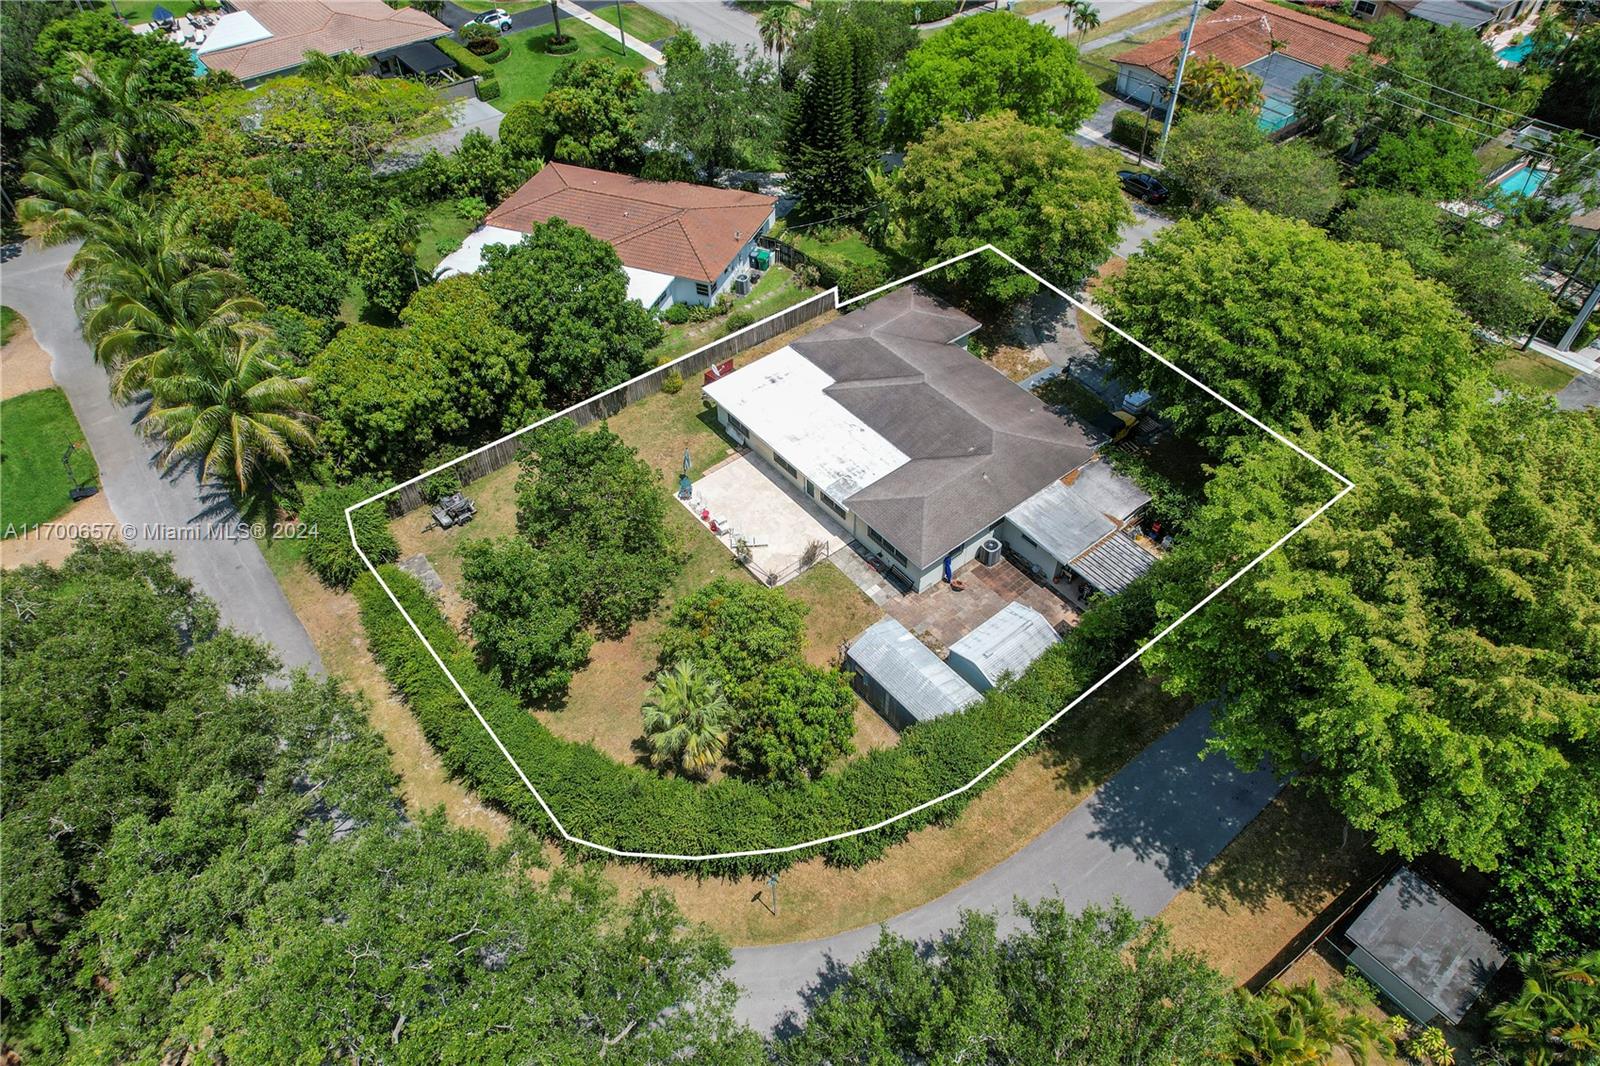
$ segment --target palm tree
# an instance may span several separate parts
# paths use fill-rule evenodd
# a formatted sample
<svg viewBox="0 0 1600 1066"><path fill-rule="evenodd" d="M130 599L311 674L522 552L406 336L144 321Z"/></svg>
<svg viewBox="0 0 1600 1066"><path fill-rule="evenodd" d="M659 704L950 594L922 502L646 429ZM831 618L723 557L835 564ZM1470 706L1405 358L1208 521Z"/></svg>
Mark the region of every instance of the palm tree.
<svg viewBox="0 0 1600 1066"><path fill-rule="evenodd" d="M152 403L141 428L164 442L159 457L164 471L189 462L197 462L197 476L225 483L242 497L259 487L259 475L270 466L288 466L296 448L309 449L315 445L307 406L310 378L285 376L272 338L239 336L188 352L182 365L150 382Z"/></svg>
<svg viewBox="0 0 1600 1066"><path fill-rule="evenodd" d="M309 50L304 53L299 73L309 80L325 84L329 84L348 89L353 79L366 73L372 67L372 60L355 52L347 51L331 55L317 50Z"/></svg>
<svg viewBox="0 0 1600 1066"><path fill-rule="evenodd" d="M107 213L114 212L118 202L127 202L137 178L124 169L109 151L95 148L86 154L59 137L46 144L34 144L24 155L25 171L20 180L33 193L17 204L17 216L28 236L47 247L73 240L85 240Z"/></svg>
<svg viewBox="0 0 1600 1066"><path fill-rule="evenodd" d="M1490 1013L1497 1046L1518 1055L1518 1060L1537 1065L1594 1061L1600 1054L1600 993L1600 950L1570 960L1554 959L1537 962L1525 956L1517 960L1526 977L1517 997L1496 1007Z"/></svg>
<svg viewBox="0 0 1600 1066"><path fill-rule="evenodd" d="M1375 1048L1392 1055L1394 1043L1373 1019L1352 1011L1342 1011L1325 999L1316 982L1309 981L1287 988L1274 982L1258 997L1240 989L1237 995L1238 1012L1234 1036L1233 1061L1250 1066L1316 1066L1329 1060L1334 1048L1342 1048L1356 1064L1366 1064L1368 1054Z"/></svg>
<svg viewBox="0 0 1600 1066"><path fill-rule="evenodd" d="M656 765L676 764L685 773L702 776L717 765L723 754L732 715L731 707L718 682L693 662L682 661L658 676L642 707L646 739Z"/></svg>
<svg viewBox="0 0 1600 1066"><path fill-rule="evenodd" d="M781 69L784 52L793 47L800 33L801 21L799 10L792 3L780 3L767 6L759 17L758 30L764 51L776 52L777 64Z"/></svg>
<svg viewBox="0 0 1600 1066"><path fill-rule="evenodd" d="M192 123L173 102L160 97L152 88L149 59L109 62L97 61L81 53L72 53L78 70L69 78L57 78L45 84L45 95L58 116L58 135L67 143L107 150L128 169L147 177L153 172L155 150L176 132L192 128Z"/></svg>
<svg viewBox="0 0 1600 1066"><path fill-rule="evenodd" d="M1069 7L1069 16L1078 31L1079 40L1081 46L1086 31L1096 28L1100 25L1101 21L1100 15L1091 0L1076 0Z"/></svg>

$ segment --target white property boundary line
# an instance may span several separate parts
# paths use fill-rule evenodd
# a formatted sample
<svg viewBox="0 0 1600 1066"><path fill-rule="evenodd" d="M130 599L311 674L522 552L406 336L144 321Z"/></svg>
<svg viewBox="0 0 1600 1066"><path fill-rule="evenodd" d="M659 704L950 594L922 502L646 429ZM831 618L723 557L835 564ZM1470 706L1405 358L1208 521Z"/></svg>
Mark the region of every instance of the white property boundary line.
<svg viewBox="0 0 1600 1066"><path fill-rule="evenodd" d="M571 413L597 397L591 397L346 508L345 516L353 547L396 608L565 841L618 858L694 862L783 854L810 849L882 829L969 791L1081 703L1339 501L1355 487L1350 480L1177 365L1162 356L992 244L986 244L844 301L839 301L837 286L833 290L835 309L864 300L980 253L992 252L1155 359L1335 479L1342 486L1336 494L1089 687L965 784L875 823L844 832L779 847L699 854L640 852L615 848L572 835L519 765L357 543L351 513L482 452ZM606 392L618 391L660 369L656 367ZM709 344L674 361L669 367L702 352ZM784 313L780 311L747 327L751 329Z"/></svg>

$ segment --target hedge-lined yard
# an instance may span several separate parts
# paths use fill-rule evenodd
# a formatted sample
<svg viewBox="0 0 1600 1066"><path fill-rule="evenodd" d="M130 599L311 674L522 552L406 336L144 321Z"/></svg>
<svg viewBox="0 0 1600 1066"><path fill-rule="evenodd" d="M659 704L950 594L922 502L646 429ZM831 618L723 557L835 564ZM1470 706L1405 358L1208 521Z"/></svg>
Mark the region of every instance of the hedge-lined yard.
<svg viewBox="0 0 1600 1066"><path fill-rule="evenodd" d="M623 850L690 854L766 848L826 836L887 818L967 782L1114 664L1151 628L1152 604L1135 589L1086 613L1083 624L1013 683L964 711L907 730L897 747L870 752L833 774L790 788L764 787L729 777L704 786L614 761L589 745L557 738L476 665L475 656L413 577L388 566L384 578L519 764L574 836ZM559 839L535 801L370 574L354 587L370 649L421 725L448 772L470 785L479 796L551 838ZM882 830L803 852L700 863L658 860L648 864L661 871L690 869L716 875L755 875L778 870L819 853L835 865L860 866L874 859L917 827L952 821L979 791L999 778L998 773L959 797Z"/></svg>

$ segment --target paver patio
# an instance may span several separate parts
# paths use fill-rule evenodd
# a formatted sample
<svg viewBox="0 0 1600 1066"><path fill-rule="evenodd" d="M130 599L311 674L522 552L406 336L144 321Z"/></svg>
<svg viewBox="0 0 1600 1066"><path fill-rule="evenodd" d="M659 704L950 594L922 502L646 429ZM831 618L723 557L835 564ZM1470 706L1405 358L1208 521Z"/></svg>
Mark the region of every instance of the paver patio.
<svg viewBox="0 0 1600 1066"><path fill-rule="evenodd" d="M731 550L741 537L750 548L752 567L759 579L774 574L779 584L799 574L799 563L813 542L825 545L825 555L841 550L851 538L842 526L823 515L822 509L757 456L742 452L713 467L693 483L693 496L683 504L698 517L706 510L718 525L718 538Z"/></svg>
<svg viewBox="0 0 1600 1066"><path fill-rule="evenodd" d="M959 591L942 582L926 592L897 596L882 604L885 611L918 637L942 650L989 618L1010 602L1020 602L1039 611L1053 626L1076 625L1079 611L1005 558L992 566L987 566L975 561L961 568L955 576L965 587Z"/></svg>

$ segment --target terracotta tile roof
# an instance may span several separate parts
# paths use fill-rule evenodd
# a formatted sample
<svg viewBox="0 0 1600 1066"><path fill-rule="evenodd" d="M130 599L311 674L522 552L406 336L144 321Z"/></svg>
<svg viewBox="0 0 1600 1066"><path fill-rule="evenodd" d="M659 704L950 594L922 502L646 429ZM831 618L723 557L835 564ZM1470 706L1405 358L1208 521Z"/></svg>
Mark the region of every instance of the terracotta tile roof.
<svg viewBox="0 0 1600 1066"><path fill-rule="evenodd" d="M206 68L230 72L244 80L297 68L309 49L332 54L349 51L369 55L402 45L447 36L450 28L416 8L392 9L380 0L228 0L229 9L249 14L272 34L270 38L202 55Z"/></svg>
<svg viewBox="0 0 1600 1066"><path fill-rule="evenodd" d="M486 224L527 233L537 224L556 216L615 246L625 266L713 283L775 208L775 197L679 182L660 182L560 163L549 163L487 216Z"/></svg>
<svg viewBox="0 0 1600 1066"><path fill-rule="evenodd" d="M1272 53L1272 41L1278 41L1278 52L1318 68L1329 66L1342 71L1354 56L1365 52L1373 39L1368 34L1261 0L1227 0L1218 9L1203 16L1195 27L1191 55L1197 57L1214 56L1236 69ZM1116 63L1144 67L1171 79L1175 71L1180 34L1174 33L1116 56Z"/></svg>

